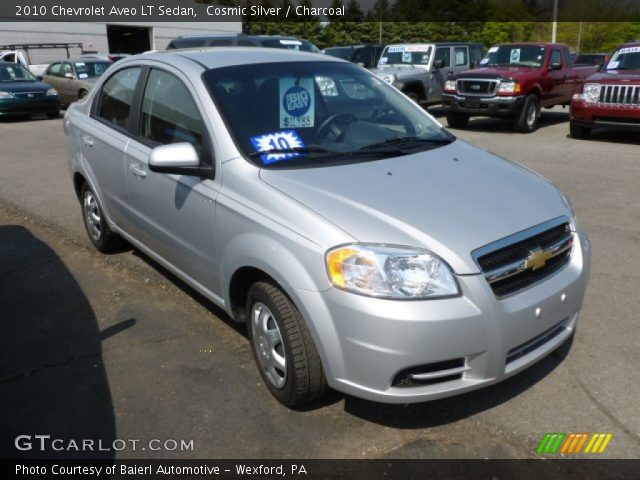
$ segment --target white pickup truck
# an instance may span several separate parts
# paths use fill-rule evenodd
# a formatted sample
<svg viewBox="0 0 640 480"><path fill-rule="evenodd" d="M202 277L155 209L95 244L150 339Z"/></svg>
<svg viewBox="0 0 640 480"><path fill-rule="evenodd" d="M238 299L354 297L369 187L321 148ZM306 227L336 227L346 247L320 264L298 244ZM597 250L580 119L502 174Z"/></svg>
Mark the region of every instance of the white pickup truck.
<svg viewBox="0 0 640 480"><path fill-rule="evenodd" d="M27 54L24 50L0 50L0 61L2 61L20 64L29 69L30 72L37 76L42 76L49 64L29 64L29 58Z"/></svg>

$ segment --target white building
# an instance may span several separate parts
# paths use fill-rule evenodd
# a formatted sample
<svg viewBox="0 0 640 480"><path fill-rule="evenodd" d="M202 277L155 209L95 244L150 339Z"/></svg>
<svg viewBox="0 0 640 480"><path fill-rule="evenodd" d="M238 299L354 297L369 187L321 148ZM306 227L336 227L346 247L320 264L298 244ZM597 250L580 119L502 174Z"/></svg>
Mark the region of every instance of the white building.
<svg viewBox="0 0 640 480"><path fill-rule="evenodd" d="M171 39L181 35L240 33L242 29L241 22L230 22L139 22L135 23L77 22L0 22L0 46L7 45L57 43L82 43L82 49L74 47L69 52L72 57L84 53L138 53L150 50L164 50ZM62 49L29 49L30 63L47 63L66 57L66 51Z"/></svg>

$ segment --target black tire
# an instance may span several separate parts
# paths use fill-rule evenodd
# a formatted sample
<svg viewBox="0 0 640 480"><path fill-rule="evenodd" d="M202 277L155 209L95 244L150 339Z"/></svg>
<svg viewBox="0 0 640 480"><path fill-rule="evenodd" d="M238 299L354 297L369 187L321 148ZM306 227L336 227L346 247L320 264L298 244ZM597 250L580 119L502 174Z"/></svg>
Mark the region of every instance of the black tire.
<svg viewBox="0 0 640 480"><path fill-rule="evenodd" d="M272 395L281 403L287 406L295 406L318 399L326 393L327 385L321 360L305 321L293 302L273 283L266 281L256 282L249 290L246 305L247 325L252 351L262 378ZM266 323L271 322L270 331L278 330L279 340L273 343L273 348L261 342L261 338L268 344L267 337L259 335L264 330L259 326L260 318L259 314L254 315L254 308L260 313L265 305L268 310ZM268 357L273 356L272 349L285 359L286 371L273 372L280 375L277 380L284 383L277 386L261 362L273 363Z"/></svg>
<svg viewBox="0 0 640 480"><path fill-rule="evenodd" d="M570 133L571 137L578 139L586 139L590 137L592 129L588 127L585 127L577 125L570 121Z"/></svg>
<svg viewBox="0 0 640 480"><path fill-rule="evenodd" d="M90 240L97 249L102 252L110 252L122 248L125 243L124 240L111 230L104 215L102 207L97 197L90 187L88 183L84 183L80 192L80 201L84 225ZM92 216L95 222L90 225L89 215L92 213L97 213L97 218Z"/></svg>
<svg viewBox="0 0 640 480"><path fill-rule="evenodd" d="M407 97L411 100L417 104L420 104L420 95L415 91L409 90L411 91L408 91L404 92Z"/></svg>
<svg viewBox="0 0 640 480"><path fill-rule="evenodd" d="M78 95L78 99L82 99L86 97L88 93L88 91L86 90L80 90Z"/></svg>
<svg viewBox="0 0 640 480"><path fill-rule="evenodd" d="M530 94L526 99L521 112L514 118L514 128L517 132L524 133L530 133L536 130L539 126L540 110L540 104L538 96L534 94ZM531 116L533 111L533 117Z"/></svg>
<svg viewBox="0 0 640 480"><path fill-rule="evenodd" d="M50 119L55 119L59 117L60 111L61 110L59 110L55 112L47 113L46 116Z"/></svg>
<svg viewBox="0 0 640 480"><path fill-rule="evenodd" d="M449 127L454 128L465 128L468 124L470 116L466 114L458 112L450 112L446 114L447 123Z"/></svg>

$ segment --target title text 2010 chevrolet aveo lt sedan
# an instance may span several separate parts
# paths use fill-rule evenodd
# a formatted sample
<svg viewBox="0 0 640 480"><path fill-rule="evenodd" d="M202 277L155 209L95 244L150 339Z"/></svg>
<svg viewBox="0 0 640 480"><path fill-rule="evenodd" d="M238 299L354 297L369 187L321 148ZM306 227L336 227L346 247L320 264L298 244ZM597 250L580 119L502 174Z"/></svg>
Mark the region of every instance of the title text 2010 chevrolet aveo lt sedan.
<svg viewBox="0 0 640 480"><path fill-rule="evenodd" d="M63 124L71 145L70 166L88 235L99 250L108 251L126 239L247 326L248 335L259 370L270 392L286 406L319 398L327 387L375 401L405 403L441 398L496 383L536 362L568 339L575 330L589 274L590 247L567 198L547 180L518 165L457 139L404 95L358 66L331 57L266 49L224 48L207 51L177 51L131 57L110 67L88 97L69 107Z"/></svg>

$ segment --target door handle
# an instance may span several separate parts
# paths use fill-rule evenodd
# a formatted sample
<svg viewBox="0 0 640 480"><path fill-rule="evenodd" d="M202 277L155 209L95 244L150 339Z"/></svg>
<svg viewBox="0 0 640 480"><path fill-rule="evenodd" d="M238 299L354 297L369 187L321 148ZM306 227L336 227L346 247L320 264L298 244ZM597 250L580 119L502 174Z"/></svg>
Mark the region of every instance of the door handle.
<svg viewBox="0 0 640 480"><path fill-rule="evenodd" d="M142 178L146 177L147 174L146 171L139 167L138 167L134 164L130 164L130 170L132 174L138 176Z"/></svg>
<svg viewBox="0 0 640 480"><path fill-rule="evenodd" d="M83 143L88 146L91 147L94 145L94 140L87 136L83 136L82 139Z"/></svg>

